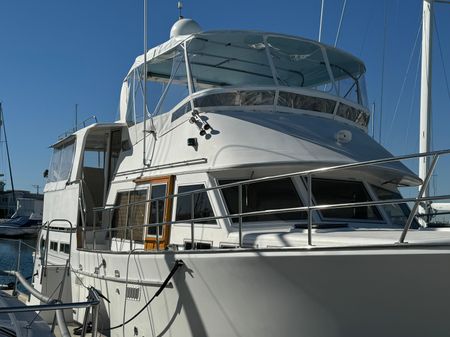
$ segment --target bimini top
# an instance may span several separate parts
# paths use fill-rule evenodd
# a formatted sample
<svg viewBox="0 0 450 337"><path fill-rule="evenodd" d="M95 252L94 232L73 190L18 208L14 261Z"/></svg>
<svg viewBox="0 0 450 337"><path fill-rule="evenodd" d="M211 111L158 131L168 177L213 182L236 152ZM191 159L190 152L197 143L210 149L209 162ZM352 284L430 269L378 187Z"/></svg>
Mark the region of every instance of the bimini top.
<svg viewBox="0 0 450 337"><path fill-rule="evenodd" d="M308 39L273 33L253 31L235 31L229 30L202 32L196 32L193 28L187 35L175 34L171 39L147 52L147 81L168 83L171 79L179 83L186 79L186 61L187 61L195 91L213 87L238 86L273 86L302 87L319 90L345 98L361 105L367 106L365 87L363 80L365 66L359 59L343 51ZM140 55L136 60L126 78L124 84L137 75L142 79L144 56Z"/></svg>

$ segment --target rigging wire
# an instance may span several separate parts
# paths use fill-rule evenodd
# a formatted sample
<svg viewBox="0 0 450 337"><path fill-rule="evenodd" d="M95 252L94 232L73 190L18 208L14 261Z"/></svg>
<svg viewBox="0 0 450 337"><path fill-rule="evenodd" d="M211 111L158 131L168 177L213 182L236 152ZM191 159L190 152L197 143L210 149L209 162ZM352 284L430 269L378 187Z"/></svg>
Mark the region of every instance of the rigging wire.
<svg viewBox="0 0 450 337"><path fill-rule="evenodd" d="M324 1L326 0L321 0L321 7L320 16L319 31L318 42L321 42L322 33L323 21L324 5Z"/></svg>
<svg viewBox="0 0 450 337"><path fill-rule="evenodd" d="M370 26L371 26L374 16L375 12L374 10L375 2L373 2L371 7L370 10L371 15L369 20L367 22L366 28L364 32L363 39L360 48L359 55L362 55L364 49L368 34Z"/></svg>
<svg viewBox="0 0 450 337"><path fill-rule="evenodd" d="M407 120L408 120L406 129L405 142L405 147L407 147L409 132L411 124L414 103L418 95L415 95L417 88L419 71L420 67L420 62L421 58L419 57L418 56L417 62L415 78L414 83L414 87L411 95L411 99L410 103L408 116Z"/></svg>
<svg viewBox="0 0 450 337"><path fill-rule="evenodd" d="M435 13L433 11L433 17L434 25L438 42L438 44L441 60L443 68L445 82L446 84L447 94L450 101L450 87L449 85L447 73L445 65L444 60L440 38L437 24L436 17Z"/></svg>
<svg viewBox="0 0 450 337"><path fill-rule="evenodd" d="M383 101L384 87L385 59L386 50L387 30L387 16L388 9L387 0L385 0L384 3L384 25L383 44L382 59L382 63L381 68L382 66L381 77L381 83L380 104L380 114L379 135L379 143L382 144L382 131L383 109Z"/></svg>
<svg viewBox="0 0 450 337"><path fill-rule="evenodd" d="M344 1L343 5L339 22L338 27L334 44L334 47L336 47L340 36L340 33L342 24L345 11L346 7L347 0L344 0Z"/></svg>
<svg viewBox="0 0 450 337"><path fill-rule="evenodd" d="M446 86L447 95L450 101L450 87L449 85L447 72L444 60L442 48L437 22L436 15L434 11L432 15L438 43L439 51L440 56L442 64L444 78ZM437 174L434 174L432 178L434 195L437 191ZM431 136L431 145L433 149L434 147L434 133L432 133Z"/></svg>
<svg viewBox="0 0 450 337"><path fill-rule="evenodd" d="M388 139L390 139L393 127L398 111L401 99L403 95L411 65L412 63L418 42L421 30L421 26L419 21L419 25L413 47L410 54L404 78L398 98L396 104L390 126L388 134Z"/></svg>

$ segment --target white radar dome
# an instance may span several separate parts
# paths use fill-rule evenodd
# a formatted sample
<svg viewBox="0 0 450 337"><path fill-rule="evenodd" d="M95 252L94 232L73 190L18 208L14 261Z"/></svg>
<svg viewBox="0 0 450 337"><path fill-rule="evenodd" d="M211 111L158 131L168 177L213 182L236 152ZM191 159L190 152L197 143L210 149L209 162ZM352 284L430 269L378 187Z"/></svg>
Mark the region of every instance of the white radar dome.
<svg viewBox="0 0 450 337"><path fill-rule="evenodd" d="M199 24L195 21L191 19L184 18L179 20L172 26L170 33L170 38L171 38L184 35L188 35L199 32L202 30Z"/></svg>

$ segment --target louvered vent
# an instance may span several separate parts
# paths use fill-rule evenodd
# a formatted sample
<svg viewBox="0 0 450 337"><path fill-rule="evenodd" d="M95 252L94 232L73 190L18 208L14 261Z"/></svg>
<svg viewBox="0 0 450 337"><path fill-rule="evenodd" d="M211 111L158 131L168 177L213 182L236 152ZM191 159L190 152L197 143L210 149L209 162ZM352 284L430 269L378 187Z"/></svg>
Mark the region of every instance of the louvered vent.
<svg viewBox="0 0 450 337"><path fill-rule="evenodd" d="M126 299L135 300L137 300L136 301L140 299L140 288L138 287L128 287L127 285L126 290Z"/></svg>

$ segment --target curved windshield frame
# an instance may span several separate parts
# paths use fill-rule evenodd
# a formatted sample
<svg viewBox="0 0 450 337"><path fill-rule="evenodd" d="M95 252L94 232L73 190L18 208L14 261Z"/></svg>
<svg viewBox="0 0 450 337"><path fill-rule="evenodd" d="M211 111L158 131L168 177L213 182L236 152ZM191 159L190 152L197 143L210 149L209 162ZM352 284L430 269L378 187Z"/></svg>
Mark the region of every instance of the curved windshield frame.
<svg viewBox="0 0 450 337"><path fill-rule="evenodd" d="M136 111L140 111L142 106L136 96L142 93L142 85L135 83L145 78L149 83L147 97L149 97L147 105L148 116L170 111L180 100L193 93L208 88L257 86L262 87L284 86L294 88L305 88L327 93L359 104L367 108L367 97L364 77L365 69L364 64L351 55L337 49L323 45L317 42L288 36L239 31L222 31L198 34L187 40L150 59L147 63L147 76L142 76L142 64L134 68L127 80L129 87L128 116L136 121Z"/></svg>

